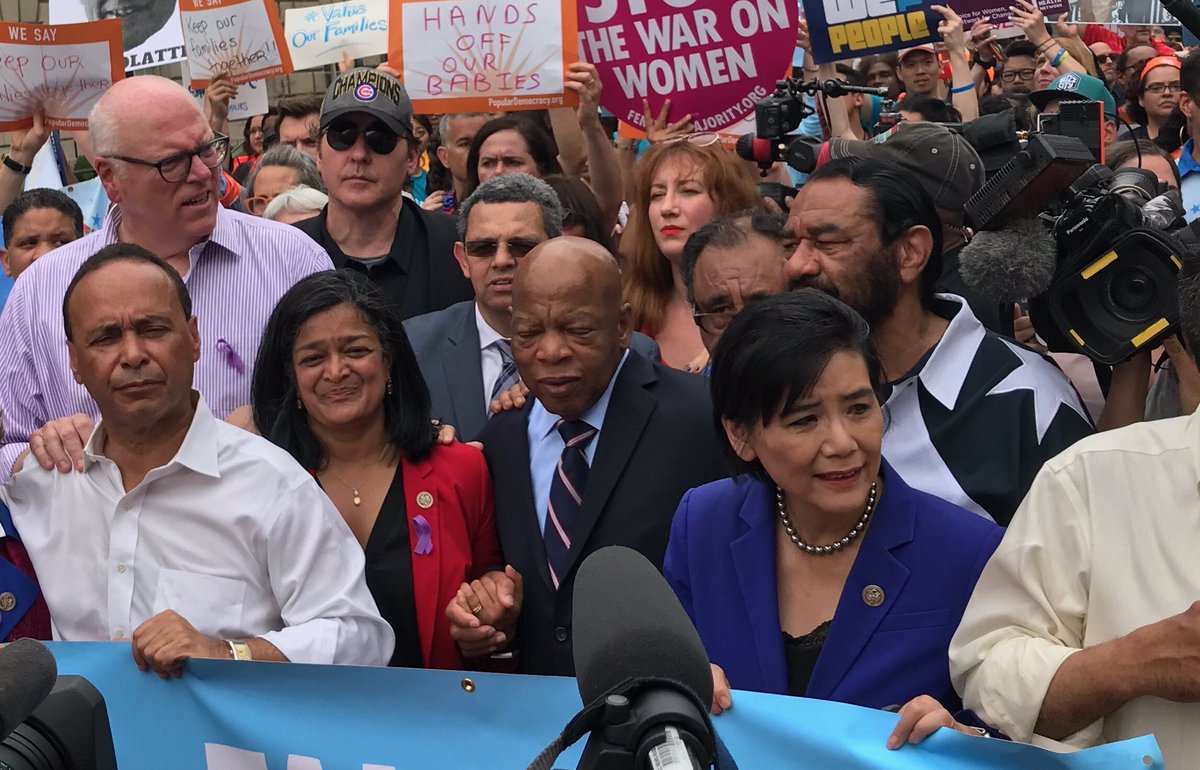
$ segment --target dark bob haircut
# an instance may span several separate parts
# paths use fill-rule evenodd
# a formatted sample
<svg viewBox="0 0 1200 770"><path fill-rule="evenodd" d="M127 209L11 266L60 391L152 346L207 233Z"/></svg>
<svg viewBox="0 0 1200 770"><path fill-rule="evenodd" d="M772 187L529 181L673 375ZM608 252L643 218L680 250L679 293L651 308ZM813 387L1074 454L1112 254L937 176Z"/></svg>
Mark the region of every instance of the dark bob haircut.
<svg viewBox="0 0 1200 770"><path fill-rule="evenodd" d="M845 351L862 357L877 399L882 405L884 381L879 358L871 342L867 322L850 307L817 289L802 289L760 300L736 315L720 339L714 352L710 384L717 435L725 435L723 419L748 429L770 425L796 403L812 392L833 354ZM733 475L749 474L764 480L769 480L759 459L748 462L741 460L727 440L721 447Z"/></svg>
<svg viewBox="0 0 1200 770"><path fill-rule="evenodd" d="M65 333L68 341L74 339L69 316L70 301L79 283L87 276L110 264L118 262L129 262L149 264L159 269L165 274L175 290L185 319L192 318L192 302L187 288L178 272L168 263L141 246L130 243L114 243L102 248L80 266L66 289L62 307Z"/></svg>
<svg viewBox="0 0 1200 770"><path fill-rule="evenodd" d="M870 213L879 226L879 235L884 246L889 247L914 226L923 226L931 232L933 244L928 259L920 277L920 294L922 306L928 310L933 301L937 282L942 276L943 233L941 220L933 200L920 184L914 184L911 177L898 168L878 160L852 156L830 161L816 170L809 178L808 183L830 179L845 179L869 191L873 209Z"/></svg>
<svg viewBox="0 0 1200 770"><path fill-rule="evenodd" d="M557 159L557 146L552 136L538 124L529 119L510 115L491 120L484 124L476 134L470 147L467 163L468 182L465 197L470 195L480 184L478 169L482 144L494 134L509 130L517 132L523 139L537 167L539 177L564 173Z"/></svg>
<svg viewBox="0 0 1200 770"><path fill-rule="evenodd" d="M297 407L299 396L294 372L293 351L298 333L303 324L315 315L345 304L350 304L375 331L380 340L382 353L387 361L392 390L383 400L385 430L391 445L411 462L429 456L434 442L434 432L430 419L430 397L399 315L395 308L365 276L355 271L326 271L313 274L301 280L280 299L269 318L259 350L252 383L251 401L255 423L263 436L287 451L310 472L323 468L327 460L326 450L312 431L306 413Z"/></svg>

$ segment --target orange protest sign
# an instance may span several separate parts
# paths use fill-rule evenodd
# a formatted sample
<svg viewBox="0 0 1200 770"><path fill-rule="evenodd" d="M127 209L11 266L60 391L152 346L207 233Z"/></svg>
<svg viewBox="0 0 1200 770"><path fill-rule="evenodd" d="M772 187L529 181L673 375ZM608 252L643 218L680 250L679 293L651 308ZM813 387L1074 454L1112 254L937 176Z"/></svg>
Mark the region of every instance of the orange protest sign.
<svg viewBox="0 0 1200 770"><path fill-rule="evenodd" d="M47 127L51 129L86 129L89 112L96 101L116 81L124 77L121 21L114 19L79 24L49 25L0 22L0 132L32 127L34 113L40 107L45 113Z"/></svg>
<svg viewBox="0 0 1200 770"><path fill-rule="evenodd" d="M578 60L576 0L522 0L518 3L495 0L391 0L389 35L389 64L399 71L417 113L530 110L578 105L578 97L563 86L566 66Z"/></svg>
<svg viewBox="0 0 1200 770"><path fill-rule="evenodd" d="M238 85L292 72L293 67L274 0L180 0L181 20L191 76L191 88L198 90L204 89L213 75L224 72L230 73L233 83Z"/></svg>

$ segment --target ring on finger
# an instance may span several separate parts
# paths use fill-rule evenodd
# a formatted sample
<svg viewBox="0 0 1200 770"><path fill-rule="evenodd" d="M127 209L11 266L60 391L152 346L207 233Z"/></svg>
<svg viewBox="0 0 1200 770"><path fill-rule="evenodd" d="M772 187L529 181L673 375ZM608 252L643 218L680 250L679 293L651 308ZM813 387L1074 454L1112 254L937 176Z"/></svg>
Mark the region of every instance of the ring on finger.
<svg viewBox="0 0 1200 770"><path fill-rule="evenodd" d="M477 617L479 616L483 609L482 604L479 604L474 607L470 608L470 612Z"/></svg>

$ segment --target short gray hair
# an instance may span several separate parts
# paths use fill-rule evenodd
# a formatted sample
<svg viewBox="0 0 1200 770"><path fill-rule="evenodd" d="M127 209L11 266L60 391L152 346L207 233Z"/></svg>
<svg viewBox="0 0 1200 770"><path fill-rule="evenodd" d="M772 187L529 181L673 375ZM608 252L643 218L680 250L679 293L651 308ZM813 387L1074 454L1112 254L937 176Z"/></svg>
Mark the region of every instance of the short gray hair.
<svg viewBox="0 0 1200 770"><path fill-rule="evenodd" d="M554 238L562 235L562 224L565 214L562 204L553 189L543 180L524 174L510 174L495 177L479 186L461 205L459 211L458 232L460 240L465 240L471 210L476 204L503 203L535 203L541 211L543 226L547 238Z"/></svg>
<svg viewBox="0 0 1200 770"><path fill-rule="evenodd" d="M440 140L444 141L449 131L450 122L454 120L462 119L481 118L490 119L495 116L491 113L479 112L467 112L463 113L448 113L443 115L438 124L438 135Z"/></svg>
<svg viewBox="0 0 1200 770"><path fill-rule="evenodd" d="M306 185L299 185L281 193L269 203L263 213L263 219L274 220L283 213L318 213L324 208L328 201L328 197L324 192Z"/></svg>
<svg viewBox="0 0 1200 770"><path fill-rule="evenodd" d="M758 235L780 244L781 250L786 237L785 229L786 219L783 214L772 212L760 206L717 217L707 223L689 237L685 244L681 262L681 276L686 284L688 303L695 304L694 281L696 266L703 251L711 247L733 249L742 245L753 235ZM786 255L781 254L781 259L786 259Z"/></svg>
<svg viewBox="0 0 1200 770"><path fill-rule="evenodd" d="M248 177L245 185L246 197L253 197L254 187L258 174L264 167L277 166L295 169L298 175L297 185L309 187L319 191L324 191L325 187L314 160L308 155L287 144L277 144L263 154Z"/></svg>

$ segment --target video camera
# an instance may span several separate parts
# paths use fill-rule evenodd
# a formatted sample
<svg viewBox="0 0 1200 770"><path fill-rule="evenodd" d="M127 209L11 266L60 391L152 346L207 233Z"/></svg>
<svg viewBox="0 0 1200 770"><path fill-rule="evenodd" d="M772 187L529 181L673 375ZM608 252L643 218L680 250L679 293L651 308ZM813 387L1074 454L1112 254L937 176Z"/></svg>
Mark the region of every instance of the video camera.
<svg viewBox="0 0 1200 770"><path fill-rule="evenodd" d="M1143 168L1110 169L1095 163L1093 151L1077 136L1031 134L1026 145L965 206L967 221L976 234L960 255L963 279L980 293L1001 302L1028 302L1034 328L1052 351L1082 353L1097 362L1113 366L1152 346L1173 332L1179 318L1175 284L1183 259L1200 247L1200 238L1184 223L1180 195Z"/></svg>

